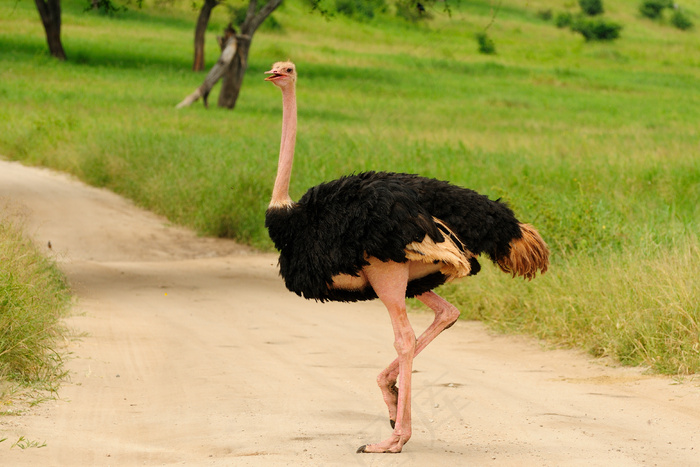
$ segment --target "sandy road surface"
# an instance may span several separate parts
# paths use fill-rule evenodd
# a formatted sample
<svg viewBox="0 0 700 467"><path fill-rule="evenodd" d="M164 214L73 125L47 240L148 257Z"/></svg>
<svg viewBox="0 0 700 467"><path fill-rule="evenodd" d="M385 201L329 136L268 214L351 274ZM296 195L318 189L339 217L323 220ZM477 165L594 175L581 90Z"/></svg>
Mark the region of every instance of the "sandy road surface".
<svg viewBox="0 0 700 467"><path fill-rule="evenodd" d="M358 445L383 439L391 432L374 376L394 357L389 319L381 304L315 304L287 292L276 273L274 256L255 254L228 241L198 238L108 192L90 188L59 174L0 161L0 196L23 214L27 229L39 245L50 243L79 298L70 326L86 336L69 344L71 379L61 387L59 399L42 404L22 417L0 419L0 466L265 465L322 465L395 466L462 465L571 466L700 465L700 385L697 380L675 385L672 379L646 377L639 370L614 368L571 351L544 351L527 339L491 335L477 323L459 323L434 342L414 363L414 436L401 455L354 454ZM20 437L46 443L45 447L22 450L9 445ZM410 317L419 332L429 323L431 316L417 312Z"/></svg>

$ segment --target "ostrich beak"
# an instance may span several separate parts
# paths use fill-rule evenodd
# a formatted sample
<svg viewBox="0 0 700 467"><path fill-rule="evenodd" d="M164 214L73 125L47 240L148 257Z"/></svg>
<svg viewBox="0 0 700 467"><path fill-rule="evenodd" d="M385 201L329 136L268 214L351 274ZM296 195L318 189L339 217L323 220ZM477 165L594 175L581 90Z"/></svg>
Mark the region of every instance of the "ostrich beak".
<svg viewBox="0 0 700 467"><path fill-rule="evenodd" d="M285 75L281 73L279 73L273 70L269 70L271 71L267 71L263 74L269 74L273 76L269 76L265 77L265 81L272 81Z"/></svg>

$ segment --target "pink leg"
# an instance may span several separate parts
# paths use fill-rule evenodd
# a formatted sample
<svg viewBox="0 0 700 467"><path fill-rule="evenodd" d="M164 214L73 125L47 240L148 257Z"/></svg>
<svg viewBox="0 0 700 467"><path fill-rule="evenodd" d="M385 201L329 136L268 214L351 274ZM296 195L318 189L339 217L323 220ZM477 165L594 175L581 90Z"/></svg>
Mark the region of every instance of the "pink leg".
<svg viewBox="0 0 700 467"><path fill-rule="evenodd" d="M416 344L415 357L443 331L451 326L458 318L460 313L458 309L432 291L430 291L416 297L435 312L435 319L431 324L419 337ZM398 393L396 386L396 382L400 373L399 368L399 360L396 359L383 371L378 375L377 382L382 392L382 395L389 411L390 423L394 428L397 413Z"/></svg>
<svg viewBox="0 0 700 467"><path fill-rule="evenodd" d="M365 275L379 298L386 306L390 316L395 337L394 345L398 355L397 362L398 370L402 376L399 383L397 396L396 423L392 435L387 439L379 443L361 446L357 452L378 453L390 452L395 453L401 452L403 445L411 438L411 381L412 363L416 348L416 338L406 313L405 296L409 275L408 263L383 262L370 259L370 265L364 269Z"/></svg>

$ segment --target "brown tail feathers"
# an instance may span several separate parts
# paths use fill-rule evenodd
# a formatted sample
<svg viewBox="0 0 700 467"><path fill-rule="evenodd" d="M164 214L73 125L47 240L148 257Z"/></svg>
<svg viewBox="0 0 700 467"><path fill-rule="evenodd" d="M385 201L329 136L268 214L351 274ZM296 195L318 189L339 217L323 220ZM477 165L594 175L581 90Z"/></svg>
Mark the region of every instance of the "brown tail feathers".
<svg viewBox="0 0 700 467"><path fill-rule="evenodd" d="M533 226L526 224L519 224L522 234L521 238L514 239L510 243L510 253L506 256L499 258L497 262L502 271L510 273L514 276L518 275L530 280L535 277L538 270L543 274L547 271L549 263L549 248L545 242Z"/></svg>

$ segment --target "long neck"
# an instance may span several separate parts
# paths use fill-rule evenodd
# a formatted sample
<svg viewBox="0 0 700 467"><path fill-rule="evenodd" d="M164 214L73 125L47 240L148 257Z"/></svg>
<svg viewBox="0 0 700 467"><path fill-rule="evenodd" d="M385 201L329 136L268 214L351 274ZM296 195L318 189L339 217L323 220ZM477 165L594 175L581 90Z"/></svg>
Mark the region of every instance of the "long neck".
<svg viewBox="0 0 700 467"><path fill-rule="evenodd" d="M289 195L289 188L294 155L297 125L297 112L295 92L295 87L292 85L282 89L283 101L283 118L281 142L277 174L270 203L270 207L279 207L288 206L294 204Z"/></svg>

